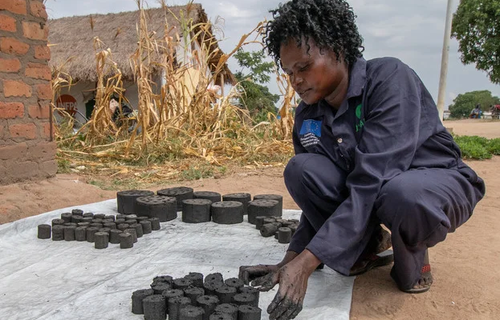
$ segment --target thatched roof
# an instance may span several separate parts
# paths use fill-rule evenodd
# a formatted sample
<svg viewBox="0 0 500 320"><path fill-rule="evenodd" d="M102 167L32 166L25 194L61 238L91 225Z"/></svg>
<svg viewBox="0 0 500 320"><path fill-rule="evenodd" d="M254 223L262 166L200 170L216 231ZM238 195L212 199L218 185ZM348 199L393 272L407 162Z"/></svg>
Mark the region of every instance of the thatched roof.
<svg viewBox="0 0 500 320"><path fill-rule="evenodd" d="M138 42L137 27L140 11L133 11L114 14L97 14L82 16L67 17L48 21L49 29L49 43L51 47L51 56L50 65L58 67L65 63L65 70L73 79L97 81L95 53L93 40L96 36L105 44L105 48L110 48L112 53L112 60L116 62L125 79L133 79L133 73L130 63L130 56L136 51ZM179 22L173 16L180 17L180 12L183 11L184 16L189 12L189 18L193 20L193 24L209 22L207 16L200 4L193 4L189 6L172 6L165 8L145 9L148 20L148 30L156 32L155 39L164 39L165 20L166 18L170 27L174 27L173 32L180 32ZM235 83L235 78L226 65L223 75L225 83ZM211 62L215 65L223 53L220 48ZM219 47L215 45L212 50Z"/></svg>

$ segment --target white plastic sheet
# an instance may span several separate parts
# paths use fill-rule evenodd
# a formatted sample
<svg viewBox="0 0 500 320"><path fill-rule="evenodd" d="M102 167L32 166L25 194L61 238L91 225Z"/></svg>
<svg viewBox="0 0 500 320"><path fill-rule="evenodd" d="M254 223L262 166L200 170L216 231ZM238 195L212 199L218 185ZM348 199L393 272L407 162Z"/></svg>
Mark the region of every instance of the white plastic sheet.
<svg viewBox="0 0 500 320"><path fill-rule="evenodd" d="M48 222L75 207L53 211L0 226L0 315L2 319L16 320L41 319L59 320L76 319L143 319L142 315L131 314L131 296L133 291L148 288L153 278L158 275L169 275L179 278L191 272L200 272L205 275L215 272L223 273L224 278L237 277L239 266L263 263L275 263L281 260L288 245L280 244L273 238L262 238L253 225L246 222L234 225L219 225L212 222L199 224L184 224L179 218L161 224L161 230L145 235L130 249L120 249L119 245L111 244L105 249L95 249L93 243L57 241L37 239L37 225ZM353 278L344 277L325 267L322 271L317 271L311 276L303 310L296 319L320 320L349 319ZM86 212L116 214L116 199L80 206ZM265 310L276 293L277 287L270 292L261 293L260 306L263 310L262 319L269 319ZM284 210L284 218L298 218L299 212L295 210Z"/></svg>

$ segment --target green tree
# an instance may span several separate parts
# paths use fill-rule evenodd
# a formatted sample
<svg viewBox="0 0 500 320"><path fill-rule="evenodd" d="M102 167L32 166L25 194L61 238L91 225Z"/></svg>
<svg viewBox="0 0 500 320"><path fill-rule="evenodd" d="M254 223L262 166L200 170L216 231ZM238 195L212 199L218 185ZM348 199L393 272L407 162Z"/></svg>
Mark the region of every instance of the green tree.
<svg viewBox="0 0 500 320"><path fill-rule="evenodd" d="M258 122L266 119L267 112L276 113L276 104L279 99L279 95L273 94L269 91L268 87L263 85L270 81L270 76L273 72L274 66L274 62L264 62L264 51L247 52L240 48L234 56L237 60L239 65L243 69L235 73L235 76L240 83L242 96L239 101L239 105L247 107L252 118ZM247 71L245 74L243 71Z"/></svg>
<svg viewBox="0 0 500 320"><path fill-rule="evenodd" d="M476 91L460 94L453 100L453 104L449 105L450 115L453 118L464 118L468 117L472 109L479 103L482 111L489 111L490 105L500 104L500 97L492 96L491 92L487 90L482 91Z"/></svg>
<svg viewBox="0 0 500 320"><path fill-rule="evenodd" d="M486 71L490 79L494 83L500 83L500 1L496 0L461 0L458 8L453 18L452 34L459 42L459 51L462 53L461 60L464 64L475 64L478 70Z"/></svg>

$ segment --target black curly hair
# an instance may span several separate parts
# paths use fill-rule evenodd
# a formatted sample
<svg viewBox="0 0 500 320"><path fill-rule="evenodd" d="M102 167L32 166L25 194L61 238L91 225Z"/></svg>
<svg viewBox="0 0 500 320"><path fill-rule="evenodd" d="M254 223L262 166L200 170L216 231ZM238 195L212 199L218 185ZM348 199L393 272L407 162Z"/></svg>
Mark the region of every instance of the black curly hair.
<svg viewBox="0 0 500 320"><path fill-rule="evenodd" d="M337 55L338 60L341 54L349 67L353 65L357 58L362 56L363 49L362 44L363 40L358 31L357 25L355 23L355 16L349 4L343 0L292 0L284 4L280 4L278 8L274 10L270 10L274 20L269 21L265 27L264 36L265 48L279 66L280 64L280 58L279 53L281 45L293 39L300 44L303 37L306 41L313 39L317 46L321 49L330 49Z"/></svg>

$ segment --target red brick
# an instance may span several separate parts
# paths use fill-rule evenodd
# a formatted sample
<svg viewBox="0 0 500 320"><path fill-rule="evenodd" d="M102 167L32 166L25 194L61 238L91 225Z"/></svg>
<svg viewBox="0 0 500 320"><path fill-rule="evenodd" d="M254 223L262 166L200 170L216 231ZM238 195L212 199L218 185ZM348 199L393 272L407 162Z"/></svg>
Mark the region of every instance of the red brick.
<svg viewBox="0 0 500 320"><path fill-rule="evenodd" d="M24 37L35 40L47 40L48 34L48 27L45 25L40 23L23 21L22 24Z"/></svg>
<svg viewBox="0 0 500 320"><path fill-rule="evenodd" d="M50 105L51 104L47 103L43 105L37 105L29 106L29 115L31 118L48 119L50 116Z"/></svg>
<svg viewBox="0 0 500 320"><path fill-rule="evenodd" d="M25 159L28 148L27 144L23 142L24 143L18 143L13 145L5 146L0 146L0 160L21 159Z"/></svg>
<svg viewBox="0 0 500 320"><path fill-rule="evenodd" d="M0 51L10 54L23 55L27 53L30 47L29 45L14 38L9 38L8 37L0 39Z"/></svg>
<svg viewBox="0 0 500 320"><path fill-rule="evenodd" d="M50 49L48 46L42 45L44 46L36 46L35 49L35 57L36 59L45 60L49 60L51 57Z"/></svg>
<svg viewBox="0 0 500 320"><path fill-rule="evenodd" d="M32 1L30 4L30 11L33 16L42 18L46 19L48 18L46 10L46 8L43 2L38 2Z"/></svg>
<svg viewBox="0 0 500 320"><path fill-rule="evenodd" d="M37 129L34 123L26 123L24 124L14 124L9 126L9 131L12 139L13 138L17 138L34 139L37 137L37 133L36 135Z"/></svg>
<svg viewBox="0 0 500 320"><path fill-rule="evenodd" d="M0 0L0 10L6 10L15 13L25 15L27 14L27 8L26 1L24 0Z"/></svg>
<svg viewBox="0 0 500 320"><path fill-rule="evenodd" d="M11 32L16 32L17 30L16 23L16 19L6 15L0 14L0 30Z"/></svg>
<svg viewBox="0 0 500 320"><path fill-rule="evenodd" d="M1 102L0 100L0 119L13 119L17 117L19 118L23 118L24 116L24 106L22 103L14 102Z"/></svg>
<svg viewBox="0 0 500 320"><path fill-rule="evenodd" d="M39 79L51 80L51 71L48 65L46 64L28 63L28 65L25 70L25 75L32 78Z"/></svg>
<svg viewBox="0 0 500 320"><path fill-rule="evenodd" d="M21 97L19 96L31 97L32 95L32 91L31 86L30 86L25 83L21 81L8 80L4 80L3 84L4 90L4 96L7 97L16 96Z"/></svg>
<svg viewBox="0 0 500 320"><path fill-rule="evenodd" d="M49 82L48 84L42 84L36 85L36 89L37 95L39 99L52 99L52 88Z"/></svg>
<svg viewBox="0 0 500 320"><path fill-rule="evenodd" d="M21 64L19 60L17 59L1 59L0 57L0 72L17 72L20 70L21 66Z"/></svg>
<svg viewBox="0 0 500 320"><path fill-rule="evenodd" d="M53 138L53 136L52 137L50 135L50 127L51 129L50 123L47 123L43 125L43 131L42 136L43 138ZM55 130L53 126L52 135L55 135L54 134Z"/></svg>

